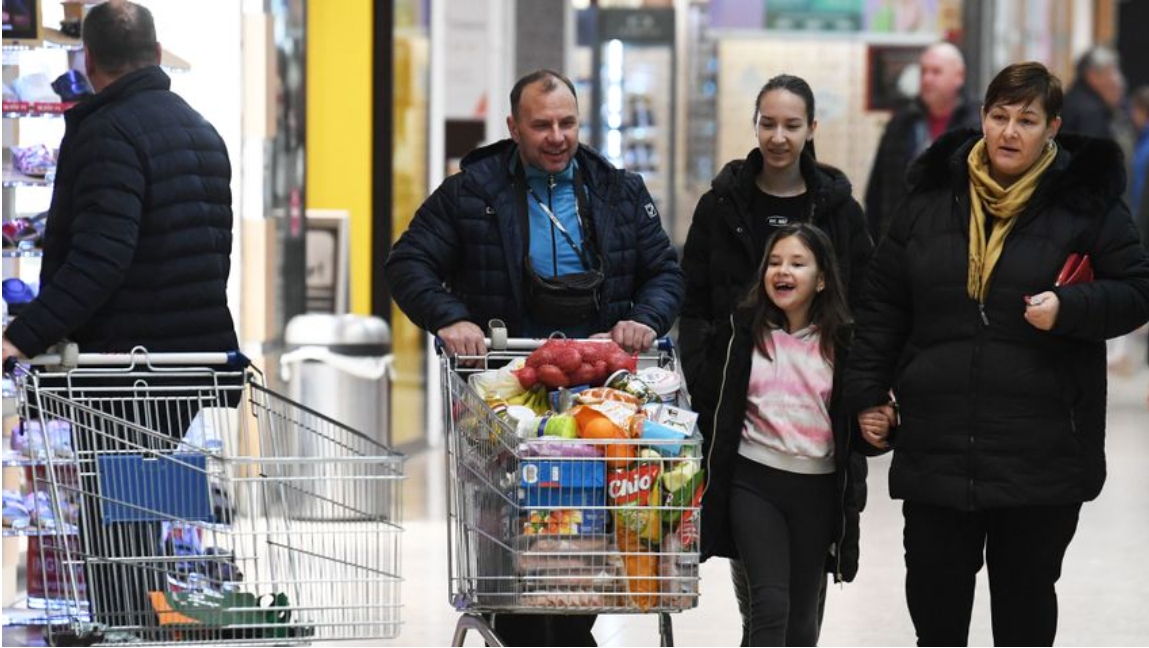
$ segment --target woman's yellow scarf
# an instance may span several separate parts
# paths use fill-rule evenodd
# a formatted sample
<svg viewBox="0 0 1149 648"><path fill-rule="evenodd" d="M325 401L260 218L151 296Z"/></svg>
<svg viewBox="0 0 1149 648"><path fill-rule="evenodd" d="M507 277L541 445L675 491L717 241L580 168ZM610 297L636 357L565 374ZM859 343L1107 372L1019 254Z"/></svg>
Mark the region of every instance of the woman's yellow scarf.
<svg viewBox="0 0 1149 648"><path fill-rule="evenodd" d="M1005 240L1016 221L1015 217L1023 211L1037 186L1039 179L1056 157L1056 146L1051 144L1039 159L1026 173L1007 188L1002 188L990 175L986 143L983 137L974 146L967 157L971 205L968 279L967 294L982 304L985 299L991 275L1002 253ZM986 211L997 220L987 242L986 233Z"/></svg>

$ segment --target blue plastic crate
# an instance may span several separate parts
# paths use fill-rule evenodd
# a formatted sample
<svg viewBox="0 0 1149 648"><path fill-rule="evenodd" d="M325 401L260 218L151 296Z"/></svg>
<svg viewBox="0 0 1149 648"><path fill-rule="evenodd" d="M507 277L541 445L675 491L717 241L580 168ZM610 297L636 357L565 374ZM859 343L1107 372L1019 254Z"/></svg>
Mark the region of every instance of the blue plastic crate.
<svg viewBox="0 0 1149 648"><path fill-rule="evenodd" d="M175 454L151 455L130 454L98 456L99 482L103 523L171 521L213 521L205 455L192 453Z"/></svg>

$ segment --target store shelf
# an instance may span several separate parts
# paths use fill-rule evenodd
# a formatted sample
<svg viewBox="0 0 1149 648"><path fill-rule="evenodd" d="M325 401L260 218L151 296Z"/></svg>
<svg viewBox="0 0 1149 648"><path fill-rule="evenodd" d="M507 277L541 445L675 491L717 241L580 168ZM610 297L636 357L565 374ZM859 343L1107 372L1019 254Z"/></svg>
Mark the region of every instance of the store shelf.
<svg viewBox="0 0 1149 648"><path fill-rule="evenodd" d="M78 535L78 527L72 525L68 525L61 529L43 529L36 527L30 527L19 529L4 527L2 532L3 537L44 537L73 536Z"/></svg>
<svg viewBox="0 0 1149 648"><path fill-rule="evenodd" d="M43 460L35 460L13 451L8 451L3 454L0 464L5 467L24 466L38 466Z"/></svg>
<svg viewBox="0 0 1149 648"><path fill-rule="evenodd" d="M54 605L47 609L28 609L26 599L12 606L3 608L3 626L8 627L59 625L70 623L79 620L87 620L88 616L87 612L81 612L77 615L77 607L74 602L64 605ZM86 604L81 609L86 610Z"/></svg>
<svg viewBox="0 0 1149 648"><path fill-rule="evenodd" d="M43 256L43 250L39 248L33 248L29 249L4 249L2 252L2 258L38 258Z"/></svg>
<svg viewBox="0 0 1149 648"><path fill-rule="evenodd" d="M3 609L3 627L40 626L62 624L69 622L69 617L60 612L45 610L29 609L22 607L9 607Z"/></svg>
<svg viewBox="0 0 1149 648"><path fill-rule="evenodd" d="M5 452L0 459L0 463L5 466L46 466L50 464L46 458L31 458L15 450L10 450ZM69 466L74 467L78 464L76 457L52 456L52 465L58 468Z"/></svg>
<svg viewBox="0 0 1149 648"><path fill-rule="evenodd" d="M77 102L35 102L13 101L4 101L2 109L3 118L62 118L67 110L76 105Z"/></svg>
<svg viewBox="0 0 1149 648"><path fill-rule="evenodd" d="M79 51L83 49L83 45L81 39L68 36L56 28L44 27L43 32L43 40L38 40L23 41L15 43L4 43L3 48L4 53L26 51L38 49L59 49L69 51Z"/></svg>
<svg viewBox="0 0 1149 648"><path fill-rule="evenodd" d="M84 48L81 39L68 36L56 28L45 27L43 31L44 37L42 41L27 41L10 44L6 42L3 46L3 52L7 54L44 48L71 51L79 51ZM190 64L183 58L163 48L161 54L161 66L170 71L179 72L190 71ZM4 65L16 64L11 62L5 56Z"/></svg>
<svg viewBox="0 0 1149 648"><path fill-rule="evenodd" d="M51 172L43 177L36 177L26 175L9 166L4 166L2 172L2 185L5 187L50 187L53 185L55 172Z"/></svg>
<svg viewBox="0 0 1149 648"><path fill-rule="evenodd" d="M48 465L47 459L34 459L15 451L6 451L0 459L0 464L7 467L16 466L44 466ZM74 460L59 457L53 458L53 465L74 464Z"/></svg>

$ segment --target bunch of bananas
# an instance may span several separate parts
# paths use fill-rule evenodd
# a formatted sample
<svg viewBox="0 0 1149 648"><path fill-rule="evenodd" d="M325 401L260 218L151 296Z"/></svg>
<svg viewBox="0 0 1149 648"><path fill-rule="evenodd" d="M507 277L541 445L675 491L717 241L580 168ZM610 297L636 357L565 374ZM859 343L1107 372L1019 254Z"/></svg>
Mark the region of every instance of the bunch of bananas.
<svg viewBox="0 0 1149 648"><path fill-rule="evenodd" d="M542 414L550 410L550 404L545 386L538 384L528 390L507 400L508 405L522 405L530 408L537 414Z"/></svg>

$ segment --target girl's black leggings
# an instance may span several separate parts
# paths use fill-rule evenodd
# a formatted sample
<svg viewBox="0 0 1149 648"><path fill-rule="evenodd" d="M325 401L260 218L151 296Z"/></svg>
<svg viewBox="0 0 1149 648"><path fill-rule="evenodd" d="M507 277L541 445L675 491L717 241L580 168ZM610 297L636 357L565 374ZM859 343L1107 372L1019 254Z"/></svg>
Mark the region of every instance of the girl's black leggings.
<svg viewBox="0 0 1149 648"><path fill-rule="evenodd" d="M835 475L805 475L773 469L740 456L736 464L730 503L731 529L748 580L750 640L751 646L811 646L816 644L819 632L818 614L819 593L825 578L825 564L834 533L837 491Z"/></svg>

